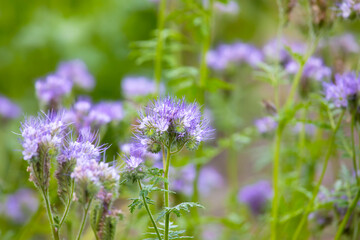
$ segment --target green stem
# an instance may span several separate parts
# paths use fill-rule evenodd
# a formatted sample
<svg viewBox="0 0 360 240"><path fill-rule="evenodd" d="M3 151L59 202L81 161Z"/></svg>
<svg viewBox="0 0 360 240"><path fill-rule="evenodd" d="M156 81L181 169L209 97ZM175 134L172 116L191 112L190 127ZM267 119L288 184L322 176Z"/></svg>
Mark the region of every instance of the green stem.
<svg viewBox="0 0 360 240"><path fill-rule="evenodd" d="M358 201L360 197L360 188L357 192L357 194L353 200L350 206L347 211L345 216L341 223L341 224L336 234L335 239L336 240L340 239L342 233L351 215L352 213L353 215L354 210L357 205Z"/></svg>
<svg viewBox="0 0 360 240"><path fill-rule="evenodd" d="M164 184L165 189L164 196L164 200L165 208L168 208L169 206L169 181L168 183L169 176L170 156L171 156L170 152L170 148L167 148L166 165L164 169L164 177L166 180ZM164 238L165 240L169 240L169 231L170 217L170 213L166 213L165 218L165 233ZM164 151L165 151L163 147L163 155L165 155Z"/></svg>
<svg viewBox="0 0 360 240"><path fill-rule="evenodd" d="M355 173L357 184L359 187L358 167L357 169L356 155L355 140L354 132L355 120L355 114L352 114L351 123L351 137L352 151L352 155L353 165Z"/></svg>
<svg viewBox="0 0 360 240"><path fill-rule="evenodd" d="M161 236L158 229L155 221L150 210L146 201L146 199L144 195L144 194L141 193L141 198L142 196L143 203L148 214L154 228L156 233L159 240L162 240ZM142 186L140 180L138 180L138 183L140 191L144 190L142 188Z"/></svg>
<svg viewBox="0 0 360 240"><path fill-rule="evenodd" d="M84 212L82 220L81 226L76 239L79 240L80 240L82 234L86 221L90 206L91 206L92 200L93 199L90 199L87 206L84 208Z"/></svg>
<svg viewBox="0 0 360 240"><path fill-rule="evenodd" d="M296 230L292 239L294 240L298 239L298 238L310 212L312 210L313 204L316 198L320 188L323 179L326 171L329 159L333 150L334 141L335 141L336 134L341 124L343 117L345 113L345 110L343 110L335 127L333 130L330 141L327 153L325 157L325 162L324 162L321 174L317 184L313 190L311 199L307 206L299 224Z"/></svg>
<svg viewBox="0 0 360 240"><path fill-rule="evenodd" d="M275 138L275 143L273 165L273 188L274 192L272 204L272 214L271 235L271 239L273 240L277 240L277 234L278 214L278 204L279 188L278 189L279 180L278 182L279 176L279 172L280 164L279 166L280 156L280 149L282 133L282 130L280 126L277 127Z"/></svg>
<svg viewBox="0 0 360 240"><path fill-rule="evenodd" d="M166 0L160 0L158 14L157 38L156 52L155 59L155 69L154 76L156 83L156 93L158 94L159 92L161 79L163 51L163 31L165 23Z"/></svg>
<svg viewBox="0 0 360 240"><path fill-rule="evenodd" d="M71 185L71 191L69 195L67 204L64 212L59 224L59 229L60 229L67 216L68 215L72 200L72 195L73 197L75 183L74 180L72 180Z"/></svg>
<svg viewBox="0 0 360 240"><path fill-rule="evenodd" d="M42 189L41 188L41 192L43 196L45 203L45 205L48 217L50 222L52 233L52 235L55 240L59 240L59 234L57 228L55 226L53 217L49 200L48 193L46 190Z"/></svg>

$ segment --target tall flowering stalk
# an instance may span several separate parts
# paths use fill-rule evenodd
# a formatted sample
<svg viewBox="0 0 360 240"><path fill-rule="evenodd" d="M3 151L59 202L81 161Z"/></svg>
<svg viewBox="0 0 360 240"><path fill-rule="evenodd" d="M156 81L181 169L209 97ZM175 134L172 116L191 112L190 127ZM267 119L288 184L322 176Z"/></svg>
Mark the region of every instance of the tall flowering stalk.
<svg viewBox="0 0 360 240"><path fill-rule="evenodd" d="M184 99L179 100L175 98L167 97L152 101L140 115L139 123L136 127L136 137L138 148L144 148L148 151L154 153L162 152L163 158L164 195L165 221L165 227L163 236L165 240L169 240L170 222L170 215L169 180L169 171L171 158L185 147L190 150L196 150L201 142L210 139L214 131L208 126L208 122L202 118L199 106L195 103L187 104ZM129 166L136 166L138 162L133 157L133 161L128 161ZM141 189L141 184L138 185Z"/></svg>

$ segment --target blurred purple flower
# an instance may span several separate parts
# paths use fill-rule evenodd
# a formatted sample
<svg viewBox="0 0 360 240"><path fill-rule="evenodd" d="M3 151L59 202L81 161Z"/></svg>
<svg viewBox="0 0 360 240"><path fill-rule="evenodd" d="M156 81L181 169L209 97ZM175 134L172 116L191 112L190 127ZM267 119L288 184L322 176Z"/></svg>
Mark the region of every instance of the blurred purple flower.
<svg viewBox="0 0 360 240"><path fill-rule="evenodd" d="M89 72L86 65L83 61L79 60L73 60L69 61L60 63L56 72L56 74L62 77L71 81L74 85L79 87L83 89L90 90L94 88L95 82L94 78Z"/></svg>
<svg viewBox="0 0 360 240"><path fill-rule="evenodd" d="M19 223L23 223L27 221L33 213L37 210L38 206L38 200L34 192L29 189L20 189L14 193L8 196L6 201L4 204L3 208L4 214L13 220L14 222Z"/></svg>
<svg viewBox="0 0 360 240"><path fill-rule="evenodd" d="M254 123L259 133L263 134L269 132L273 130L277 127L277 123L273 117L268 116L260 119L256 119Z"/></svg>
<svg viewBox="0 0 360 240"><path fill-rule="evenodd" d="M306 134L310 135L314 135L314 134L316 130L316 126L312 124L303 123L301 122L297 122L295 126L294 126L292 130L293 130L293 132L298 134L299 133L302 131L303 127L306 128L304 129Z"/></svg>
<svg viewBox="0 0 360 240"><path fill-rule="evenodd" d="M61 103L62 98L70 93L72 89L73 83L69 80L66 78L56 75L48 75L45 79L41 79L37 80L35 84L36 92L38 99L43 103L51 107L56 109Z"/></svg>
<svg viewBox="0 0 360 240"><path fill-rule="evenodd" d="M358 1L350 0L343 0L341 3L337 4L336 10L338 13L338 15L345 19L350 17L352 13L358 14L360 11L360 3L356 2Z"/></svg>
<svg viewBox="0 0 360 240"><path fill-rule="evenodd" d="M267 202L271 199L272 195L272 188L269 182L264 180L261 180L254 184L243 187L240 191L238 195L238 200L248 206L254 215L257 215L262 213L266 210L265 209Z"/></svg>
<svg viewBox="0 0 360 240"><path fill-rule="evenodd" d="M357 42L353 34L349 33L347 33L345 34L340 36L332 37L329 41L329 46L331 51L339 52L352 53L358 53L360 50L359 44Z"/></svg>
<svg viewBox="0 0 360 240"><path fill-rule="evenodd" d="M153 153L149 152L145 149L143 145L134 143L127 143L125 144L121 144L120 147L121 150L124 154L129 155L132 153L136 152L140 152L136 155L140 155L152 160L157 161L161 160L162 156L161 157L161 153Z"/></svg>
<svg viewBox="0 0 360 240"><path fill-rule="evenodd" d="M6 119L13 119L19 117L20 113L21 115L21 110L19 106L14 103L9 99L2 95L0 95L0 118Z"/></svg>
<svg viewBox="0 0 360 240"><path fill-rule="evenodd" d="M207 63L209 67L215 70L220 70L218 71L224 70L231 64L239 64L246 63L250 65L255 67L262 61L263 57L262 52L252 45L240 42L238 42L228 45L224 44L220 45L214 50L210 50L207 54Z"/></svg>
<svg viewBox="0 0 360 240"><path fill-rule="evenodd" d="M147 95L153 93L155 93L156 89L156 85L154 81L148 78L140 76L127 76L122 80L121 85L122 90L125 96L130 97L142 96ZM160 93L163 93L165 90L163 83L160 86Z"/></svg>
<svg viewBox="0 0 360 240"><path fill-rule="evenodd" d="M225 14L233 15L237 15L239 12L239 6L237 2L232 0L226 3L216 2L214 4L214 8L218 11Z"/></svg>
<svg viewBox="0 0 360 240"><path fill-rule="evenodd" d="M323 83L324 90L325 92L325 96L326 100L331 101L329 100L333 101L335 106L338 107L347 107L348 103L348 98L353 96L359 92L360 88L360 79L356 74L355 72L349 72L341 75L336 73L335 78L335 83Z"/></svg>
<svg viewBox="0 0 360 240"><path fill-rule="evenodd" d="M331 75L332 72L330 68L325 65L324 64L322 59L320 58L314 57L310 57L306 63L303 70L302 77L314 79L318 81L322 81L326 79L330 79ZM299 71L299 67L298 63L293 60L291 60L286 64L285 69L289 74L295 74Z"/></svg>
<svg viewBox="0 0 360 240"><path fill-rule="evenodd" d="M286 49L286 47L290 48L294 53L303 54L306 52L306 45L300 42L294 42L284 38L283 38L279 40L277 39L273 39L266 43L263 48L262 50L265 60L272 61L278 61L283 64L285 64L292 59L290 55Z"/></svg>

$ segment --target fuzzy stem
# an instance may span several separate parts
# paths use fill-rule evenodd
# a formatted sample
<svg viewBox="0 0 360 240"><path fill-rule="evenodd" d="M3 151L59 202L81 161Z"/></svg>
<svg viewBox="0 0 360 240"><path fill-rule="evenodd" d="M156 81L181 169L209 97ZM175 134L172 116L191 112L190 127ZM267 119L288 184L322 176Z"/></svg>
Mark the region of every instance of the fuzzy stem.
<svg viewBox="0 0 360 240"><path fill-rule="evenodd" d="M298 239L299 236L308 216L308 215L312 209L313 204L316 198L327 168L328 162L332 152L336 134L341 124L343 117L345 113L345 110L343 110L335 127L333 130L330 141L327 153L325 157L325 162L324 162L320 177L317 184L313 190L312 195L312 197L306 208L299 224L294 234L292 239L294 240Z"/></svg>
<svg viewBox="0 0 360 240"><path fill-rule="evenodd" d="M45 205L48 217L50 222L52 233L52 235L55 240L59 240L59 233L57 229L54 224L54 220L53 217L49 200L48 193L48 192L43 189L41 189L41 192L45 202Z"/></svg>
<svg viewBox="0 0 360 240"><path fill-rule="evenodd" d="M160 0L158 12L158 16L157 37L156 53L155 58L155 67L154 65L155 70L154 74L154 78L156 82L156 91L157 95L159 93L161 78L162 67L163 49L163 31L165 23L166 0Z"/></svg>
<svg viewBox="0 0 360 240"><path fill-rule="evenodd" d="M344 217L338 230L336 234L335 239L336 240L340 239L342 233L351 215L354 211L354 209L357 205L358 201L360 197L360 188L357 192L357 194L353 200Z"/></svg>
<svg viewBox="0 0 360 240"><path fill-rule="evenodd" d="M159 240L162 240L161 236L158 229L155 221L150 210L146 201L146 199L144 195L145 194L141 194L141 195L143 202L143 203L148 214L154 228L156 233ZM142 191L142 186L140 180L138 180L138 183L140 191Z"/></svg>
<svg viewBox="0 0 360 240"><path fill-rule="evenodd" d="M82 234L86 221L90 206L91 206L92 200L93 199L90 199L87 206L84 208L84 212L82 220L81 226L76 239L79 240L80 240Z"/></svg>
<svg viewBox="0 0 360 240"><path fill-rule="evenodd" d="M278 198L279 192L278 185L279 171L280 165L279 167L280 155L280 149L282 133L280 126L277 127L275 138L275 143L273 169L273 184L274 194L272 204L272 215L271 234L271 238L272 240L276 240L277 238L277 231L278 211Z"/></svg>
<svg viewBox="0 0 360 240"><path fill-rule="evenodd" d="M166 165L164 168L164 177L166 180L164 184L165 191L164 194L164 202L165 208L168 208L169 206L169 181L168 183L169 175L170 157L171 157L170 148L167 148ZM170 213L166 213L165 218L165 231L164 238L165 240L169 240L169 229L170 217ZM164 154L164 148L163 150L163 156Z"/></svg>
<svg viewBox="0 0 360 240"><path fill-rule="evenodd" d="M72 198L74 191L75 184L74 179L73 179L71 183L71 192L69 196L67 204L64 212L59 224L59 229L60 229L67 216L68 215L72 200Z"/></svg>
<svg viewBox="0 0 360 240"><path fill-rule="evenodd" d="M358 168L357 169L356 156L355 139L354 133L355 131L354 127L355 123L355 114L352 114L351 123L351 135L352 153L352 157L353 165L355 173L356 181L357 181L357 185L359 185Z"/></svg>

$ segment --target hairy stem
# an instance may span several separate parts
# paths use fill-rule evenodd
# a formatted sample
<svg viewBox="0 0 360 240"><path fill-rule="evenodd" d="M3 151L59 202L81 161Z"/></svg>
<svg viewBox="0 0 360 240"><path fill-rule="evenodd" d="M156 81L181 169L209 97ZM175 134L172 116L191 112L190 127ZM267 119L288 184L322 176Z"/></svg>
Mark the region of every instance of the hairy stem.
<svg viewBox="0 0 360 240"><path fill-rule="evenodd" d="M279 172L280 164L279 166L280 156L280 149L282 133L280 126L277 127L275 138L275 144L273 160L273 188L274 192L272 204L272 210L271 214L272 214L271 235L271 240L276 240L277 238L277 234L278 214L278 202L279 190L278 186Z"/></svg>
<svg viewBox="0 0 360 240"><path fill-rule="evenodd" d="M80 240L82 234L86 221L87 217L92 201L92 199L90 199L87 205L86 207L85 205L83 217L82 219L81 226L76 239L79 240Z"/></svg>
<svg viewBox="0 0 360 240"><path fill-rule="evenodd" d="M59 240L59 234L58 230L55 225L50 204L49 199L48 192L46 190L42 189L41 188L41 192L45 202L45 205L48 217L50 222L52 233L52 235L55 240Z"/></svg>
<svg viewBox="0 0 360 240"><path fill-rule="evenodd" d="M168 208L169 206L169 184L168 180L169 175L170 157L171 157L170 148L168 148L166 149L167 153L166 160L166 164L164 167L164 177L166 180L164 184L165 189L164 196L164 200L165 208ZM169 231L170 217L170 213L166 213L165 218L165 233L164 238L165 240L169 240ZM164 148L163 150L163 156L164 154Z"/></svg>
<svg viewBox="0 0 360 240"><path fill-rule="evenodd" d="M156 52L155 59L155 67L154 65L155 70L154 74L154 78L156 82L156 91L157 95L159 93L161 78L162 70L163 50L163 40L164 42L163 35L163 31L165 23L166 0L160 0L158 14L157 38Z"/></svg>
<svg viewBox="0 0 360 240"><path fill-rule="evenodd" d="M313 190L311 199L307 206L299 224L294 234L292 239L294 240L298 239L298 238L305 223L307 219L308 215L312 209L313 205L318 193L323 179L326 171L329 159L333 150L333 146L335 141L336 134L341 124L343 117L345 113L345 110L343 110L335 127L333 130L330 140L330 141L327 153L325 157L325 162L324 162L320 177L317 183L317 184Z"/></svg>
<svg viewBox="0 0 360 240"><path fill-rule="evenodd" d="M146 199L144 195L145 194L141 194L141 195L143 202L143 203L148 214L154 228L156 233L159 240L162 240L161 236L158 229L155 221L150 210L146 201ZM142 186L140 180L138 180L138 183L140 191L142 191Z"/></svg>
<svg viewBox="0 0 360 240"><path fill-rule="evenodd" d="M67 216L68 215L72 200L72 198L74 191L75 184L74 179L73 179L71 183L71 193L69 194L68 201L66 205L65 210L59 224L59 227L60 229Z"/></svg>

